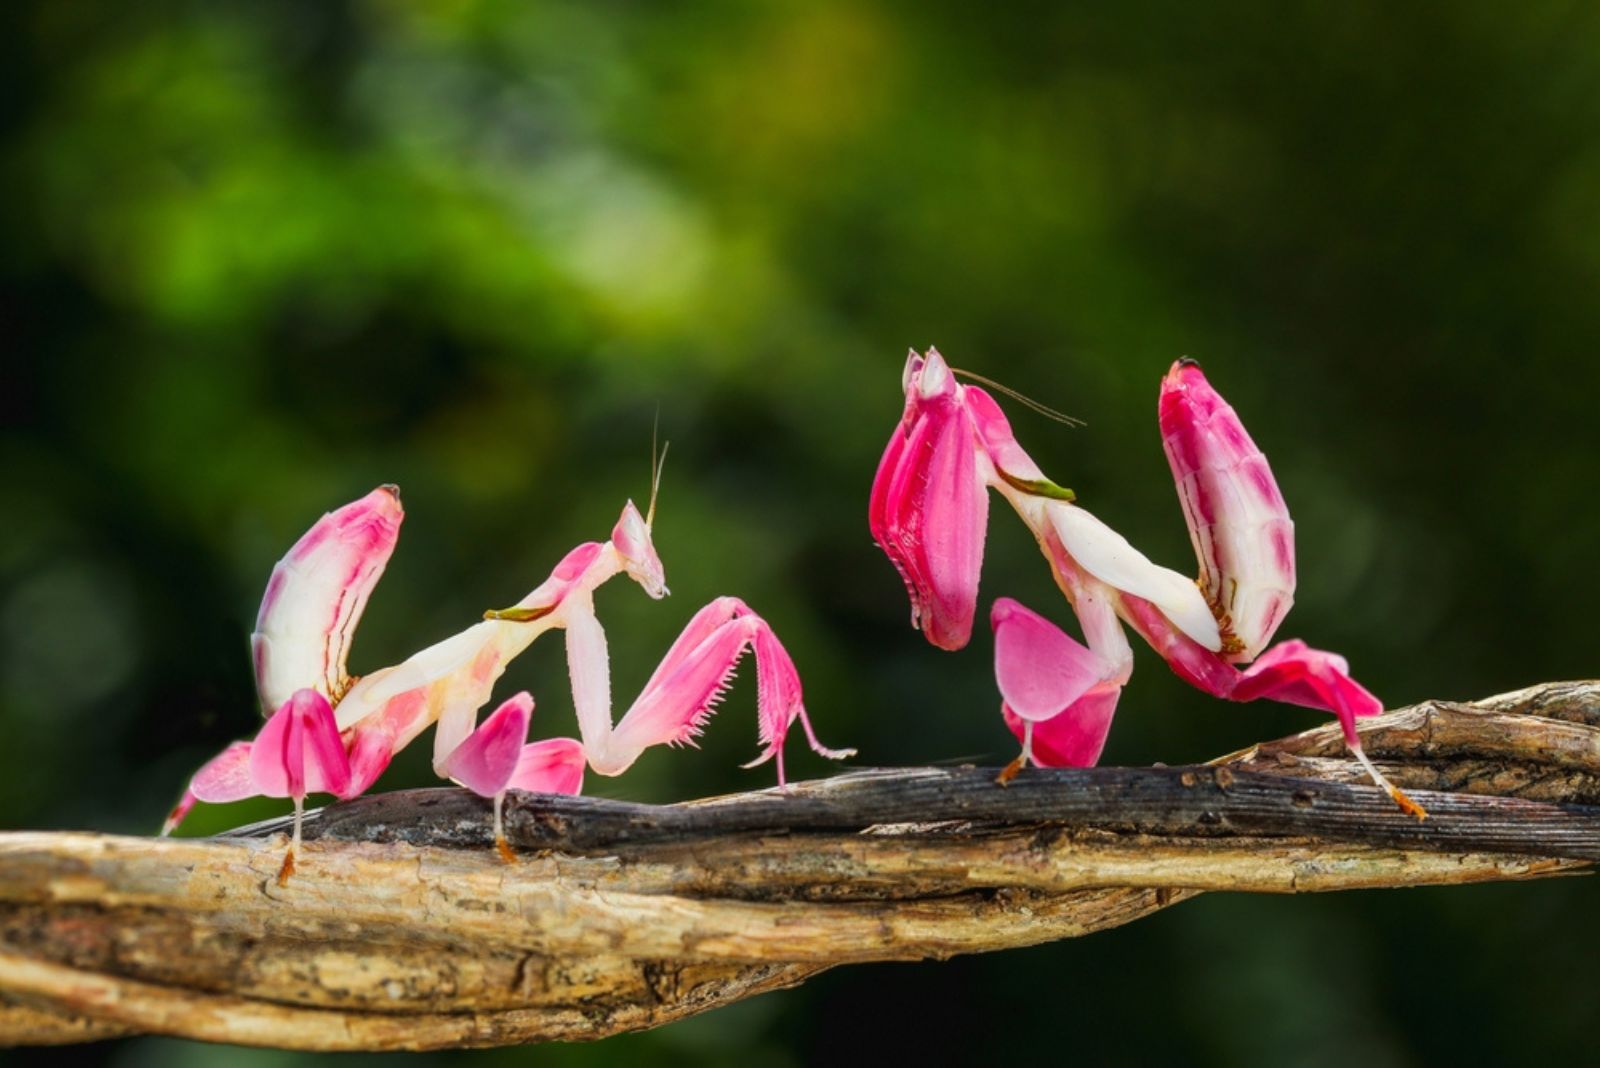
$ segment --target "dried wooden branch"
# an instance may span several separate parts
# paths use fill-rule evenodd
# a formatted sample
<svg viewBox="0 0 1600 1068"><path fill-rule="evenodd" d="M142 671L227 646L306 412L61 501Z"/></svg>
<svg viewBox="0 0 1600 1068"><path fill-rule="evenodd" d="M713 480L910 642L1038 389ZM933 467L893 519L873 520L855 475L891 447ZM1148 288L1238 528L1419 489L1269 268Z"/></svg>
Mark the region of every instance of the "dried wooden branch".
<svg viewBox="0 0 1600 1068"><path fill-rule="evenodd" d="M521 857L507 866L488 847L488 803L457 789L405 791L339 804L311 816L299 871L285 888L275 882L284 844L282 820L202 841L18 832L0 835L0 1042L63 1043L140 1032L298 1049L424 1049L586 1038L645 1028L803 980L835 964L980 952L1085 934L1131 921L1203 891L1295 892L1521 879L1584 871L1600 856L1600 682L1545 685L1471 705L1431 702L1387 714L1363 728L1367 748L1385 772L1429 808L1424 824L1399 813L1348 758L1332 724L1195 767L1033 771L1000 788L993 769L882 770L672 807L520 794L508 802L507 830Z"/></svg>

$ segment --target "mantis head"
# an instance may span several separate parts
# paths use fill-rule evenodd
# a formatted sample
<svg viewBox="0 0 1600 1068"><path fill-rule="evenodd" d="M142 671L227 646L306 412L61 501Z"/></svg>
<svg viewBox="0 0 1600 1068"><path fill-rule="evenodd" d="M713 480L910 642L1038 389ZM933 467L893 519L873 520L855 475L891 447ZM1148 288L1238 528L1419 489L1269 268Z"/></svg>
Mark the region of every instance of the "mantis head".
<svg viewBox="0 0 1600 1068"><path fill-rule="evenodd" d="M652 444L652 478L651 495L647 513L642 517L632 500L628 501L612 533L611 542L621 558L626 573L640 584L651 598L659 600L670 594L664 580L664 568L652 542L652 531L661 478L667 450L665 445L657 456L653 439Z"/></svg>
<svg viewBox="0 0 1600 1068"><path fill-rule="evenodd" d="M621 559L625 572L638 583L651 598L660 600L669 593L664 577L664 568L653 544L650 523L629 500L611 534L611 543Z"/></svg>

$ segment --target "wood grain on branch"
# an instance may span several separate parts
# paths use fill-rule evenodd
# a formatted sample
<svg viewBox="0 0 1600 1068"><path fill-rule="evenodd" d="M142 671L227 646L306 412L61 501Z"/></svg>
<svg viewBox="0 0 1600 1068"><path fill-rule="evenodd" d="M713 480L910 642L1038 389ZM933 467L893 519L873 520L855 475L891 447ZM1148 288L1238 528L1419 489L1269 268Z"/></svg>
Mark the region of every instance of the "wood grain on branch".
<svg viewBox="0 0 1600 1068"><path fill-rule="evenodd" d="M275 880L285 844L282 820L211 839L166 840L63 833L0 833L0 1043L61 1043L146 1032L296 1049L426 1049L596 1037L653 1026L803 980L840 963L953 956L1072 937L1123 924L1204 891L1300 892L1524 879L1583 871L1600 857L1600 683L1545 684L1471 705L1431 702L1386 714L1362 727L1368 753L1431 812L1424 824L1400 813L1348 758L1333 724L1194 767L1031 771L1000 788L992 768L871 770L789 788L662 807L524 794L508 799L506 828L520 859L508 866L489 848L488 803L457 789L402 791L336 805L311 815L298 873L283 887Z"/></svg>

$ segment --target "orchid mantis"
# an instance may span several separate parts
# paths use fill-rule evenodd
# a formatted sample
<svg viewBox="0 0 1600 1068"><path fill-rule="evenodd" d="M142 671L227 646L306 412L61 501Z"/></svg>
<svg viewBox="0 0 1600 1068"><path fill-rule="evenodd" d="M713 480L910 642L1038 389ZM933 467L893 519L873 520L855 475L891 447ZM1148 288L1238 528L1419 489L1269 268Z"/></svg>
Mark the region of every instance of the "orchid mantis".
<svg viewBox="0 0 1600 1068"><path fill-rule="evenodd" d="M651 538L654 502L647 517L628 501L607 542L580 544L566 555L546 580L510 609L485 613L484 620L392 666L353 680L345 671L349 644L368 598L394 548L402 515L395 487L384 487L320 519L273 570L252 640L258 690L269 718L253 742L236 742L199 770L162 830L170 834L197 801L222 802L260 795L292 797L295 807L294 831L279 881L292 874L300 840L304 797L314 791L352 798L371 786L398 751L435 723L434 770L494 800L496 842L507 858L500 804L508 788L576 794L586 765L603 775L620 775L652 744L692 744L748 648L754 650L758 671L759 763L776 757L780 786L784 780L782 748L794 720L799 719L814 750L833 759L851 754L819 745L806 714L797 670L769 625L737 598L718 598L695 615L620 723L611 723L608 657L604 632L594 612L593 592L610 578L626 573L655 600L667 596L664 572ZM581 739L559 738L524 744L534 700L525 692L510 698L478 726L474 721L507 664L543 632L564 627Z"/></svg>
<svg viewBox="0 0 1600 1068"><path fill-rule="evenodd" d="M1198 581L1155 564L1075 502L1073 493L1048 479L1021 447L994 398L977 386L963 384L935 349L924 356L910 353L903 376L904 414L881 460L871 493L869 523L874 537L901 573L911 598L912 621L936 647L955 650L967 644L974 621L987 518L987 488L999 491L1033 533L1083 630L1086 647L1016 601L1000 599L993 609L996 669L1006 724L1022 742L1022 753L1002 775L1004 782L1029 762L1046 766L1091 765L1098 759L1122 687L1132 674L1132 655L1122 625L1131 626L1183 679L1210 694L1237 702L1265 698L1329 711L1339 719L1349 750L1405 810L1423 818L1424 811L1379 773L1363 752L1355 720L1381 712L1381 703L1350 676L1345 659L1292 640L1265 648L1292 603L1295 580L1293 525L1269 467L1238 419L1193 361L1179 360L1163 380L1159 410L1163 439L1200 566Z"/></svg>

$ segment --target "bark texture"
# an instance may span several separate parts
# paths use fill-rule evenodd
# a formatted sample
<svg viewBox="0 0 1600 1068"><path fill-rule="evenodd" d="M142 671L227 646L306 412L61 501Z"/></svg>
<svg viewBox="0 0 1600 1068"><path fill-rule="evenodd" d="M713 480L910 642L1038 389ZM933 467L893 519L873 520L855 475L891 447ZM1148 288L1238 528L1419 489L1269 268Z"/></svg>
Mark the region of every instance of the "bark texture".
<svg viewBox="0 0 1600 1068"><path fill-rule="evenodd" d="M594 1038L662 1023L803 980L833 965L995 950L1085 934L1128 922L1204 891L1297 892L1525 879L1584 871L1600 856L1600 683L1551 683L1469 705L1431 701L1368 721L1362 736L1378 765L1431 812L1423 824L1399 812L1348 757L1332 724L1193 767L1030 771L1002 788L989 768L871 770L769 791L663 807L522 794L507 801L507 829L519 859L506 865L490 847L488 803L457 789L406 791L360 799L311 814L296 875L278 885L286 823L276 820L212 839L165 840L72 833L0 833L0 1043L68 1043L145 1032L301 1050L424 1049Z"/></svg>

